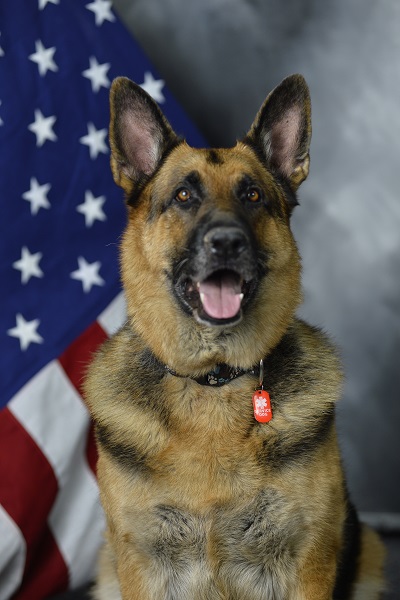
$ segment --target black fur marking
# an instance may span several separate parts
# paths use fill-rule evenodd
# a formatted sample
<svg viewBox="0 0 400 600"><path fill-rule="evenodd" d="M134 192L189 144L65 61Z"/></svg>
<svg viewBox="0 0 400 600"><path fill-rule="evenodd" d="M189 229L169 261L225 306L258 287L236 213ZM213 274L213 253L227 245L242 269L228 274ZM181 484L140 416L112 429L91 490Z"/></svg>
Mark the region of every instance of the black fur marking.
<svg viewBox="0 0 400 600"><path fill-rule="evenodd" d="M135 400L136 405L140 406L147 410L151 410L154 414L154 418L160 419L164 427L168 428L170 413L165 403L163 402L162 389L159 385L166 372L164 365L153 355L149 348L140 353L136 367L135 380L136 390L141 390L137 394Z"/></svg>
<svg viewBox="0 0 400 600"><path fill-rule="evenodd" d="M213 262L219 262L220 257L212 255L211 258L206 254L204 244L204 238L207 232L214 228L221 227L236 227L241 229L248 242L248 252L242 253L250 263L248 270L254 270L254 262L256 259L256 248L250 224L239 214L215 215L214 209L210 209L198 222L196 226L192 231L187 243L187 250L186 254L189 258L196 271L207 270L212 270L214 265L208 263ZM232 264L229 264L229 259L225 265L216 264L215 268L225 268L235 270L237 261L237 258L232 258ZM249 279L254 275L249 273Z"/></svg>
<svg viewBox="0 0 400 600"><path fill-rule="evenodd" d="M176 188L170 190L170 197L165 198L159 210L160 214L168 210L172 206L179 206L180 209L184 210L188 210L199 207L204 197L204 190L201 178L199 173L197 170L193 170L186 175L179 183ZM191 197L185 202L179 202L175 199L177 194L182 188L186 188L191 192ZM155 217L158 213L154 212Z"/></svg>
<svg viewBox="0 0 400 600"><path fill-rule="evenodd" d="M242 280L244 297L242 304L242 309L247 311L247 306L256 290L258 283L258 278L261 261L264 257L258 250L248 219L243 218L242 214L221 213L212 209L203 215L192 229L181 254L175 257L172 268L172 290L179 305L186 315L191 315L196 311L199 316L211 324L214 320L202 311L199 295L194 283L203 281L215 273L222 271L231 271ZM219 253L213 252L209 244L205 243L206 234L217 227L235 227L241 230L246 242L243 251L238 255L231 253ZM241 212L245 212L243 208L239 206Z"/></svg>
<svg viewBox="0 0 400 600"><path fill-rule="evenodd" d="M320 376L320 372L311 364L307 363L307 357L300 345L295 332L289 331L282 339L278 345L264 361L265 374L264 385L271 395L272 406L275 411L284 410L285 402L303 402L303 394L314 386ZM335 420L335 411L333 403L321 414L316 414L312 422L308 423L307 427L298 431L293 431L289 434L281 433L279 437L267 438L259 455L259 461L275 468L283 468L297 461L309 460L313 454L330 434ZM253 427L259 425L253 422Z"/></svg>
<svg viewBox="0 0 400 600"><path fill-rule="evenodd" d="M150 380L150 386L160 382L165 373L163 364L156 358L149 348L147 348L141 352L139 356L139 368L143 369L144 373Z"/></svg>
<svg viewBox="0 0 400 600"><path fill-rule="evenodd" d="M307 430L298 434L297 439L292 440L292 435L284 436L274 439L271 443L268 439L264 441L262 450L259 456L259 460L275 468L283 468L296 462L300 462L310 460L313 454L322 444L329 434L334 424L335 418L334 406L325 412L317 419L313 422L312 427L309 423Z"/></svg>
<svg viewBox="0 0 400 600"><path fill-rule="evenodd" d="M289 211L289 217L295 206L299 204L296 193L291 187L289 179L284 176L273 168L266 159L262 147L256 142L250 138L245 138L244 143L251 148L256 155L261 164L271 173L276 181L280 186L285 196L285 197Z"/></svg>
<svg viewBox="0 0 400 600"><path fill-rule="evenodd" d="M192 193L196 195L199 200L202 199L204 192L201 177L198 171L194 170L187 174L179 187L188 187Z"/></svg>
<svg viewBox="0 0 400 600"><path fill-rule="evenodd" d="M348 499L348 509L347 516L344 527L344 545L341 554L333 597L334 600L350 600L354 582L357 574L358 562L358 558L360 550L361 538L361 527L354 507Z"/></svg>
<svg viewBox="0 0 400 600"><path fill-rule="evenodd" d="M138 177L135 183L135 186L132 192L128 196L127 194L125 200L127 205L133 207L138 203L140 197L148 182L152 178L143 174Z"/></svg>
<svg viewBox="0 0 400 600"><path fill-rule="evenodd" d="M197 518L172 506L164 505L159 505L155 507L155 522L157 525L157 534L154 544L153 550L158 558L163 561L174 564L174 569L181 567L187 567L192 560L196 560L204 553L205 543L205 534L203 522L201 518Z"/></svg>
<svg viewBox="0 0 400 600"><path fill-rule="evenodd" d="M288 511L286 501L278 491L271 489L262 491L245 507L241 506L240 511L226 511L224 507L216 510L214 524L214 538L219 546L218 552L221 559L219 573L226 587L226 597L230 599L249 598L265 599L280 598L287 598L287 591L277 576L277 572L294 573L296 561L296 550L303 535L304 525L301 513L294 514ZM238 569L245 577L237 577Z"/></svg>
<svg viewBox="0 0 400 600"><path fill-rule="evenodd" d="M266 379L266 384L271 391L278 390L281 383L296 380L300 370L303 377L304 374L304 352L300 346L296 333L292 331L288 331L274 349L267 357L264 362Z"/></svg>
<svg viewBox="0 0 400 600"><path fill-rule="evenodd" d="M96 424L96 438L101 447L113 457L119 465L128 470L140 473L140 474L145 475L150 473L150 468L147 463L147 456L137 450L134 446L119 442L115 435L107 426Z"/></svg>
<svg viewBox="0 0 400 600"><path fill-rule="evenodd" d="M206 159L207 163L214 165L222 165L224 164L224 160L220 155L215 149L212 149L208 151L206 155Z"/></svg>
<svg viewBox="0 0 400 600"><path fill-rule="evenodd" d="M288 205L290 210L290 215L292 211L293 211L294 207L299 205L299 202L296 193L292 188L289 183L288 179L278 173L273 173L276 180L280 185L283 190Z"/></svg>
<svg viewBox="0 0 400 600"><path fill-rule="evenodd" d="M309 389L320 381L322 364L317 365L309 361L308 354L302 348L296 331L289 329L279 343L270 354L264 359L265 375L265 386L275 395L279 396L279 401L284 402L286 396L289 400L295 395L301 395L304 391ZM308 328L319 337L322 335L318 328L307 325ZM324 353L321 353L321 361L324 357Z"/></svg>
<svg viewBox="0 0 400 600"><path fill-rule="evenodd" d="M125 401L128 405L133 402L145 410L149 410L153 413L152 417L158 420L166 427L168 427L169 421L169 411L162 399L163 390L160 384L163 378L166 374L163 364L146 348L140 352L135 351L135 336L128 321L123 328L122 333L128 336L127 349L125 359L118 371L113 372L109 379L109 383L113 396L118 396ZM132 351L130 351L130 338L132 338Z"/></svg>
<svg viewBox="0 0 400 600"><path fill-rule="evenodd" d="M266 190L260 183L247 174L243 174L235 189L235 193L237 197L246 207L246 209L256 209L262 207L264 207L272 217L284 219L284 213L282 205L278 195L273 188L271 191L270 189ZM261 201L253 204L246 200L246 193L252 188L257 188L262 195Z"/></svg>

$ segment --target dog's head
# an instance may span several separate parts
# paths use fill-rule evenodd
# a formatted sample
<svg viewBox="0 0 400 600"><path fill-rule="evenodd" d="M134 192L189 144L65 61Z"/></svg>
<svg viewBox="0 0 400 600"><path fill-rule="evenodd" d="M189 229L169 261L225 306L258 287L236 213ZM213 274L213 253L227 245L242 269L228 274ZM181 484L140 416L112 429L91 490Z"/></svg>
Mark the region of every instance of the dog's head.
<svg viewBox="0 0 400 600"><path fill-rule="evenodd" d="M296 203L296 190L308 173L311 130L309 92L304 79L297 74L286 79L267 97L246 137L230 149L193 149L175 134L155 102L138 86L126 78L115 79L111 91L111 122L110 126L111 162L114 179L125 191L130 214L122 244L121 263L129 316L135 328L159 359L183 374L199 373L220 362L249 368L263 357L279 340L289 325L300 299L300 260L289 226L290 215Z"/></svg>

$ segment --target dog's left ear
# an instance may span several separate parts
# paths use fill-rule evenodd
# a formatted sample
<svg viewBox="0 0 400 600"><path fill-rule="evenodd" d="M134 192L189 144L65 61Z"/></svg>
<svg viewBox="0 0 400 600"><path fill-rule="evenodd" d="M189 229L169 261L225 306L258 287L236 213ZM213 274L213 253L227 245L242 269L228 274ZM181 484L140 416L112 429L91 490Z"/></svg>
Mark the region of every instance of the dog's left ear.
<svg viewBox="0 0 400 600"><path fill-rule="evenodd" d="M110 92L110 124L109 135L111 151L111 166L115 182L119 185L129 194L152 176L166 152L180 141L156 103L141 87L125 77L119 77L113 81Z"/></svg>
<svg viewBox="0 0 400 600"><path fill-rule="evenodd" d="M294 192L307 176L309 171L309 149L311 138L311 106L309 90L304 78L300 75L292 75L283 80L281 84L271 92L260 109L252 126L244 141L256 146L261 152L269 167L287 178Z"/></svg>

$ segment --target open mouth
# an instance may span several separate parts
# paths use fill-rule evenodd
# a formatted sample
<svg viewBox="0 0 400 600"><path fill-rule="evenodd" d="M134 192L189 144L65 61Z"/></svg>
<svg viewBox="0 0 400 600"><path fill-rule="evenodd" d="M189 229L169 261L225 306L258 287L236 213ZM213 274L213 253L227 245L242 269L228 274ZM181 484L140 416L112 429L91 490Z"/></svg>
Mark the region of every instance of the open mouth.
<svg viewBox="0 0 400 600"><path fill-rule="evenodd" d="M237 324L242 316L242 309L248 300L255 287L255 280L245 281L240 274L235 271L226 269L222 269L214 272L209 275L203 280L199 281L188 279L181 285L181 292L179 295L184 302L189 306L195 317L200 322L213 325Z"/></svg>

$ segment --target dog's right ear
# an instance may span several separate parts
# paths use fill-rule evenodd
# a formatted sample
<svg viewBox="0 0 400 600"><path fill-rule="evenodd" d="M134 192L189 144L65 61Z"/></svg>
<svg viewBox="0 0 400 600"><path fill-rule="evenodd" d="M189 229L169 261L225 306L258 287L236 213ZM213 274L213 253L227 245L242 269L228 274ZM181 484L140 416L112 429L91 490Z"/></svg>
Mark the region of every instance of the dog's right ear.
<svg viewBox="0 0 400 600"><path fill-rule="evenodd" d="M115 182L119 185L129 194L139 185L148 180L155 171L160 161L167 151L179 142L178 138L156 103L141 87L125 77L119 77L113 81L110 93L110 109L111 113L109 135L111 151L111 167Z"/></svg>

